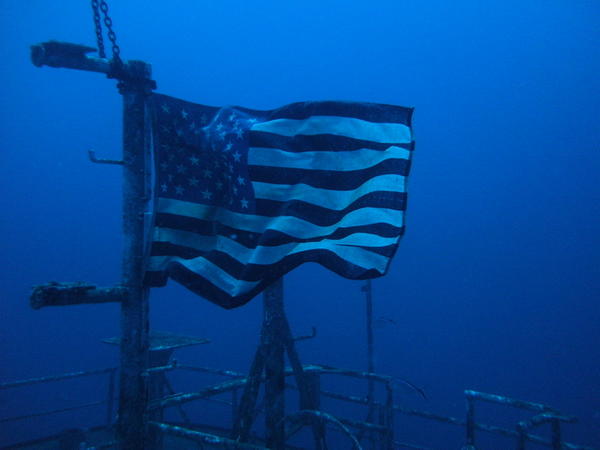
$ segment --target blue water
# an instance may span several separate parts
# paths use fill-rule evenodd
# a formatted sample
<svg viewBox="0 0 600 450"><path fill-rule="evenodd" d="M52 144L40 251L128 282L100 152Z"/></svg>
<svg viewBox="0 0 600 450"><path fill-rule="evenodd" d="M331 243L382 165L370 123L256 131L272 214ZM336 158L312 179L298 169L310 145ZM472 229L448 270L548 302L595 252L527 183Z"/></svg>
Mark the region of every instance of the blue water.
<svg viewBox="0 0 600 450"><path fill-rule="evenodd" d="M469 388L545 403L580 418L580 423L563 428L566 440L589 445L600 444L600 182L600 81L600 4L596 1L361 1L351 0L168 2L134 0L109 4L123 58L151 62L160 92L208 105L236 104L261 110L296 101L330 99L373 101L415 107L414 129L417 144L410 183L407 231L388 275L373 282L375 315L394 320L376 330L376 371L408 379L426 390L429 401L401 388L396 401L412 407L464 417L463 390ZM117 365L117 351L99 340L119 334L119 310L115 304L32 310L27 306L30 286L49 281L87 281L107 286L118 281L121 249L120 169L90 164L85 151L94 147L99 157L119 158L121 133L120 99L114 82L96 74L32 66L27 46L51 39L94 45L95 39L89 3L71 0L57 2L3 0L0 17L0 42L3 66L0 75L0 171L2 255L0 317L0 381ZM314 324L319 337L298 344L303 361L366 369L362 282L348 281L312 264L285 276L286 306L294 333L306 335ZM152 291L152 328L212 339L212 344L177 353L182 361L247 372L259 336L261 299L233 311L223 310L175 285ZM85 402L95 400L105 380L54 387L0 393L1 417L57 406L73 395ZM0 445L75 425L88 426L103 420L101 409L78 414L0 425ZM439 449L461 448L461 431L422 422L398 420L397 438ZM514 426L501 407L484 410L487 423ZM512 448L509 441L486 441L487 449Z"/></svg>

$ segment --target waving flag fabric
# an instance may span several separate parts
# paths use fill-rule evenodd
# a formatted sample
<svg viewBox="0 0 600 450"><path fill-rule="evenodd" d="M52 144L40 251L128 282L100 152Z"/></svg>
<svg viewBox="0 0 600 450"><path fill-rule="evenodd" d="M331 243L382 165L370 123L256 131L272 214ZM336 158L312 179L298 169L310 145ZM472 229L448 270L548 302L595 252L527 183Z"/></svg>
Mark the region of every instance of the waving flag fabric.
<svg viewBox="0 0 600 450"><path fill-rule="evenodd" d="M218 108L191 103L155 93L153 102L155 118L155 216L147 277L150 286L163 286L169 277L220 306L230 308L244 304L275 280L304 262L316 262L349 279L367 279L385 274L403 232L406 206L406 183L413 146L411 127L412 108L378 104L329 101L294 103L275 110L261 111L237 107Z"/></svg>

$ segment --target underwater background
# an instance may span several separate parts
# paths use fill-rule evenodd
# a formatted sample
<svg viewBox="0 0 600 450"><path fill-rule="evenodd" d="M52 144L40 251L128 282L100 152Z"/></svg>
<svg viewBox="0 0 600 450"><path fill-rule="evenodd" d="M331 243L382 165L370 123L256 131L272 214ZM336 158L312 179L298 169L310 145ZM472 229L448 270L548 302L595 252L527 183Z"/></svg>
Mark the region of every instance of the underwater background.
<svg viewBox="0 0 600 450"><path fill-rule="evenodd" d="M380 102L415 107L414 124L416 147L409 184L407 230L387 276L373 280L376 372L406 379L426 390L427 400L407 388L397 392L398 404L464 418L464 389L474 389L547 404L581 419L578 424L563 426L566 441L595 446L600 444L600 9L598 0L542 1L361 1L357 0L251 1L132 1L108 2L122 57L150 62L161 93L204 104L269 109L296 101L333 99ZM2 69L0 73L0 171L2 255L0 277L0 382L117 365L117 349L100 341L119 334L119 309L116 303L32 310L28 302L31 286L51 281L84 281L107 286L119 281L121 252L121 172L117 167L90 164L86 150L95 148L99 157L119 159L121 142L121 99L113 81L94 73L34 67L29 60L29 45L53 39L96 46L90 2L76 1L2 0L0 11ZM317 338L297 343L302 361L360 370L367 369L363 282L345 280L312 263L285 276L285 305L294 334L308 334L315 325ZM172 282L151 294L151 329L207 338L213 343L178 351L175 357L183 362L247 372L259 339L263 301L258 297L245 306L227 312ZM0 392L0 418L97 399L105 389L105 379L86 379L40 387ZM70 428L102 424L104 411L93 408L80 412L0 424L0 446ZM439 449L457 449L463 444L463 429L421 420L397 418L396 439ZM516 418L507 408L484 406L479 420L513 428ZM482 449L514 448L513 442L479 435ZM198 388L197 378L173 379L177 391ZM225 411L210 416L226 423Z"/></svg>

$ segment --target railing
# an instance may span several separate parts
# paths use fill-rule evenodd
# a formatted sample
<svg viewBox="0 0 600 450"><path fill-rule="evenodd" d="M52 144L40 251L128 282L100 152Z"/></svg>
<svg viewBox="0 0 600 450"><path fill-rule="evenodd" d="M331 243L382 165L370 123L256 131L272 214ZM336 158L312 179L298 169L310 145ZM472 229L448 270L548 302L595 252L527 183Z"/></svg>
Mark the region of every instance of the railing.
<svg viewBox="0 0 600 450"><path fill-rule="evenodd" d="M388 449L403 448L426 450L426 448L410 443L400 442L394 439L394 417L399 414L465 427L465 450L476 450L476 430L515 439L516 450L524 450L527 442L550 447L554 450L592 450L591 448L561 441L561 423L574 423L577 419L562 414L549 406L470 390L465 391L467 405L466 420L403 407L393 403L393 391L397 381L392 377L369 373L316 365L308 365L303 368L312 391L318 397L315 405L320 405L320 398L324 397L365 406L375 412L367 416L375 418L363 421L337 417L318 410L299 411L286 417L288 427L286 440L305 426L317 424L342 433L350 439L353 448L360 449L360 441L365 435L374 448ZM168 386L170 395L151 401L148 408L149 412L172 407L177 408L186 427L154 421L149 425L163 433L179 436L212 447L247 449L266 448L254 444L237 442L225 437L205 432L193 424L182 408L183 404L198 400L221 403L231 406L233 423L235 423L238 406L239 389L244 389L247 382L247 375L233 371L181 364L174 362L168 365L149 369L148 373L167 372L173 370L181 370L214 374L230 378L225 381L208 386L196 392L176 393ZM114 398L117 367L77 372L5 383L0 383L0 391L31 385L104 374L108 375L108 391L105 399L71 407L16 416L0 419L2 423L55 414L106 404L106 425L112 425L114 416ZM531 418L518 422L514 430L475 422L475 405L477 401L505 405L535 413ZM350 377L384 385L385 399L380 402L368 397L352 396L321 389L321 378L324 374ZM529 433L532 429L546 423L551 425L551 440ZM212 397L225 393L231 393L231 401ZM115 441L94 446L97 448L109 448L115 446ZM293 375L293 370L288 368L284 375ZM294 385L286 384L286 388L297 389ZM358 438L350 429L360 434ZM260 405L256 412L262 412Z"/></svg>
<svg viewBox="0 0 600 450"><path fill-rule="evenodd" d="M106 368L94 370L74 372L50 376L33 378L11 382L0 383L0 391L12 389L39 384L104 374L108 375L108 386L106 398L102 400L59 409L36 412L24 415L13 416L4 418L0 418L0 423L14 422L32 418L52 415L65 412L78 410L95 406L106 404L106 424L111 426L113 418L115 390L116 376L117 368Z"/></svg>

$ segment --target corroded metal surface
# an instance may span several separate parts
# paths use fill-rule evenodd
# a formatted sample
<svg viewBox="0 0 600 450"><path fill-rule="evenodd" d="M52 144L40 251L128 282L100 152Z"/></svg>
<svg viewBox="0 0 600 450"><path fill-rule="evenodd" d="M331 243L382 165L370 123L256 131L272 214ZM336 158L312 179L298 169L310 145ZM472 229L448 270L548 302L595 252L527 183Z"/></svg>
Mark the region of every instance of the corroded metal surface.
<svg viewBox="0 0 600 450"><path fill-rule="evenodd" d="M34 309L38 309L49 306L63 306L85 304L117 302L122 302L127 298L128 292L126 288L122 286L104 287L98 287L92 284L81 282L50 282L45 284L34 286L30 298L30 306Z"/></svg>

